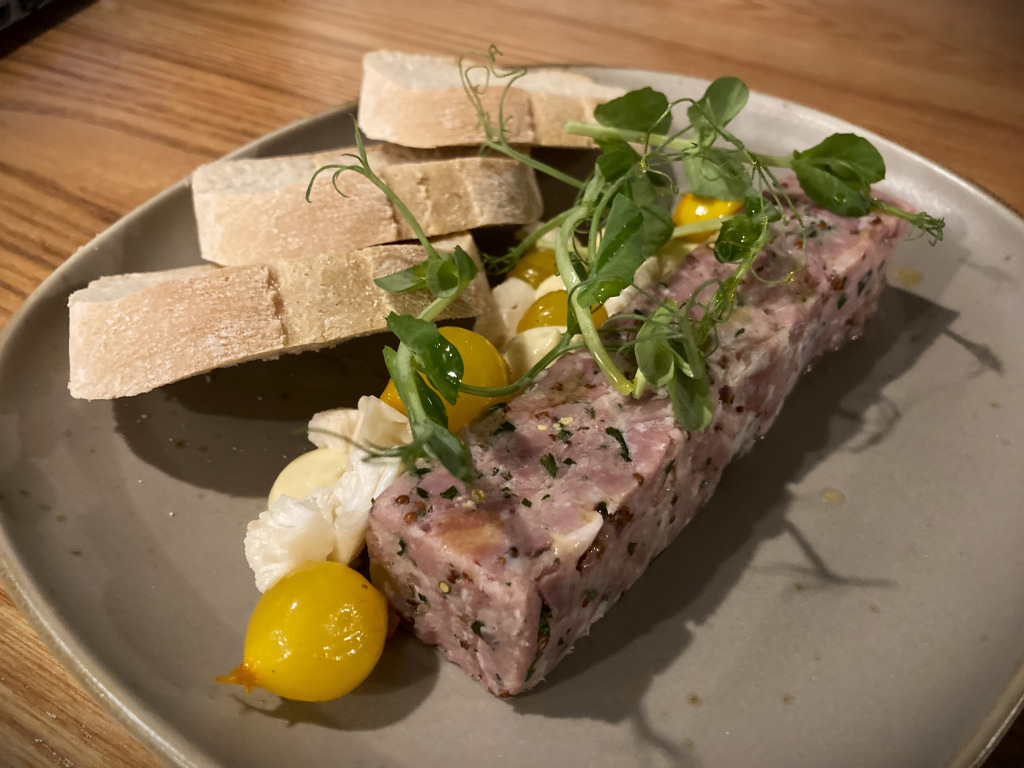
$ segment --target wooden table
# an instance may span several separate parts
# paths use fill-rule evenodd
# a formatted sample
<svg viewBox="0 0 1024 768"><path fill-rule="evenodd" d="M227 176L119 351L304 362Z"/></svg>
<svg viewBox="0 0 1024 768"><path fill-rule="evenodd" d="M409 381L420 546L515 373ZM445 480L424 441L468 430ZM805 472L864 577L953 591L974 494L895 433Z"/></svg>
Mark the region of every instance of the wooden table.
<svg viewBox="0 0 1024 768"><path fill-rule="evenodd" d="M978 183L1018 210L1024 210L1024 9L1019 0L922 0L900 4L881 0L720 0L715 4L644 0L522 0L338 3L303 0L136 0L58 1L0 35L0 326L51 271L98 232L201 164L269 131L357 97L362 52L379 47L447 54L497 43L513 62L584 62L672 71L706 77L735 73L757 90L818 107L885 135ZM0 590L0 765L150 766L158 762L100 709L62 670ZM1024 718L984 764L988 768L1024 765Z"/></svg>

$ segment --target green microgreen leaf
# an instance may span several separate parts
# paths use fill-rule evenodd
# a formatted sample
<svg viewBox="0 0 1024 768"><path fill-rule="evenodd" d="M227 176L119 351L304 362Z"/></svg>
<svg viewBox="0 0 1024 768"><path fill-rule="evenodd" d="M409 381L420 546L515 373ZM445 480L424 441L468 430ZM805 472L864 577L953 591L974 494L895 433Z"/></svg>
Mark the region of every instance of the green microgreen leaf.
<svg viewBox="0 0 1024 768"><path fill-rule="evenodd" d="M687 113L693 128L697 149L682 156L683 168L693 194L725 200L741 200L755 192L746 164L747 158L742 145L725 128L746 105L749 93L744 83L735 77L723 77L712 82L703 96L689 107ZM725 138L734 148L725 149L712 146L719 137Z"/></svg>
<svg viewBox="0 0 1024 768"><path fill-rule="evenodd" d="M425 453L441 462L448 471L456 478L466 483L472 483L480 476L474 466L471 453L465 443L447 429L447 424L432 423L420 441Z"/></svg>
<svg viewBox="0 0 1024 768"><path fill-rule="evenodd" d="M766 222L771 223L781 220L782 216L781 212L778 207L773 204L764 197L760 195L749 195L744 200L744 212L746 216L756 219L760 219Z"/></svg>
<svg viewBox="0 0 1024 768"><path fill-rule="evenodd" d="M441 398L435 390L431 388L420 373L413 374L413 380L416 392L423 409L430 420L447 427L448 423L447 411Z"/></svg>
<svg viewBox="0 0 1024 768"><path fill-rule="evenodd" d="M885 175L884 161L876 149L865 139L854 134L832 134L817 145L807 150L793 153L792 167L804 192L816 203L827 209L844 216L864 216L871 210L870 185L883 179Z"/></svg>
<svg viewBox="0 0 1024 768"><path fill-rule="evenodd" d="M751 174L744 162L744 155L735 151L711 147L698 154L682 159L683 168L689 184L690 191L697 195L725 200L741 200L756 193L751 180Z"/></svg>
<svg viewBox="0 0 1024 768"><path fill-rule="evenodd" d="M425 456L437 459L452 475L466 483L472 482L478 477L468 447L447 429L447 417L442 400L412 368L412 354L400 346L399 352L386 346L383 351L384 360L400 397L405 404L413 437L413 442L394 449L393 455L397 455L408 472L417 470L416 461Z"/></svg>
<svg viewBox="0 0 1024 768"><path fill-rule="evenodd" d="M713 407L706 378L695 379L684 375L679 371L669 384L669 394L675 418L684 429L694 431L704 429L711 421L713 414Z"/></svg>
<svg viewBox="0 0 1024 768"><path fill-rule="evenodd" d="M616 181L634 169L641 159L640 154L624 141L619 140L597 141L602 153L596 160L596 165L604 179L610 182Z"/></svg>
<svg viewBox="0 0 1024 768"><path fill-rule="evenodd" d="M407 315L399 315L393 312L387 316L387 327L407 346L429 381L441 396L450 403L455 403L464 372L464 365L461 355L453 344L444 338L434 323Z"/></svg>
<svg viewBox="0 0 1024 768"><path fill-rule="evenodd" d="M715 257L722 263L739 263L752 258L761 250L768 238L768 230L761 217L749 215L738 216L723 223L714 247Z"/></svg>
<svg viewBox="0 0 1024 768"><path fill-rule="evenodd" d="M871 210L871 199L859 190L826 170L794 159L793 168L802 189L815 203L842 216L858 217L866 215Z"/></svg>
<svg viewBox="0 0 1024 768"><path fill-rule="evenodd" d="M641 245L641 253L644 259L654 254L671 239L673 228L671 212L663 204L664 196L659 192L657 179L662 178L651 173L644 173L629 180L626 186L626 192L640 209L643 219L643 239Z"/></svg>
<svg viewBox="0 0 1024 768"><path fill-rule="evenodd" d="M744 82L735 77L721 77L711 83L701 98L688 109L687 114L700 143L714 136L742 111L748 100L749 92Z"/></svg>
<svg viewBox="0 0 1024 768"><path fill-rule="evenodd" d="M442 298L451 298L463 290L476 275L478 271L476 264L460 246L456 246L452 254L431 254L427 262L425 276L426 286L435 297Z"/></svg>
<svg viewBox="0 0 1024 768"><path fill-rule="evenodd" d="M631 283L636 270L645 258L642 251L644 217L638 205L625 194L617 194L612 202L601 241L596 254L591 259L589 279L580 292L579 302L585 306L601 303L618 294Z"/></svg>
<svg viewBox="0 0 1024 768"><path fill-rule="evenodd" d="M695 290L688 301L677 314L675 323L676 335L670 342L670 348L675 355L676 374L695 379L704 379L706 375L703 354L692 324L690 319L690 315L704 286L702 285Z"/></svg>
<svg viewBox="0 0 1024 768"><path fill-rule="evenodd" d="M643 323L637 333L634 350L638 367L647 381L656 387L666 386L674 375L676 354L670 346L671 322L675 317L677 309L673 302L657 306L655 310Z"/></svg>
<svg viewBox="0 0 1024 768"><path fill-rule="evenodd" d="M867 139L851 133L837 133L829 136L816 146L801 152L794 152L794 159L825 170L840 179L862 190L866 190L869 185L884 180L886 170L883 158L877 150Z"/></svg>
<svg viewBox="0 0 1024 768"><path fill-rule="evenodd" d="M390 292L403 292L427 288L426 278L427 266L427 259L404 270L374 279L374 283L383 290Z"/></svg>
<svg viewBox="0 0 1024 768"><path fill-rule="evenodd" d="M646 131L660 134L668 131L671 123L668 100L664 94L649 87L631 91L617 98L595 107L594 114L596 121L602 125L625 130Z"/></svg>

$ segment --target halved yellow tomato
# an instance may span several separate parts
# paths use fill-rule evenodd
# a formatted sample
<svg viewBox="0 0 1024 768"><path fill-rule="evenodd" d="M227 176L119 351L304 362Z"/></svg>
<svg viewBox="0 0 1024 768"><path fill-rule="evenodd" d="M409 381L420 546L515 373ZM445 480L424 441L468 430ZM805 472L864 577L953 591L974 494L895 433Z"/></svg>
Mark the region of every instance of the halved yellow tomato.
<svg viewBox="0 0 1024 768"><path fill-rule="evenodd" d="M734 214L743 206L742 201L728 201L685 193L673 212L673 221L676 226L680 226L697 222L717 219ZM696 243L703 242L715 229L709 229L703 231L689 234L682 237L683 241Z"/></svg>
<svg viewBox="0 0 1024 768"><path fill-rule="evenodd" d="M567 290L549 292L537 298L524 314L517 325L517 334L533 328L551 326L566 326L568 321ZM601 326L608 318L608 314L604 307L601 305L592 310L592 316L595 326Z"/></svg>
<svg viewBox="0 0 1024 768"><path fill-rule="evenodd" d="M463 359L464 367L463 383L484 387L503 387L509 384L509 371L504 359L491 342L479 334L459 327L451 326L439 329L442 336L455 346ZM454 404L444 401L450 431L457 432L469 424L500 398L489 398L459 393ZM380 399L402 413L407 414L393 381L389 381Z"/></svg>

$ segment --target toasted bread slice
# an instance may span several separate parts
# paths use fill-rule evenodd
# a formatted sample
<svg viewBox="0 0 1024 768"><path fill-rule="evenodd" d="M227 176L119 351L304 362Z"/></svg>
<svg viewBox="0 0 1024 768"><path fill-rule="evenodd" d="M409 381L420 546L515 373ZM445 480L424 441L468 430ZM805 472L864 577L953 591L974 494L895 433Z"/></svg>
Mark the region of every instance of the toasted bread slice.
<svg viewBox="0 0 1024 768"><path fill-rule="evenodd" d="M457 58L376 51L364 55L358 119L361 130L369 137L410 147L423 148L479 144L484 138L477 115L462 86ZM570 147L593 147L591 139L565 133L564 124L570 120L593 122L593 107L625 93L620 88L601 85L584 76L557 68L532 69L508 90L503 107L506 137L509 142L539 146ZM481 99L495 124L498 119L498 105L505 90L505 81L493 79Z"/></svg>
<svg viewBox="0 0 1024 768"><path fill-rule="evenodd" d="M325 153L253 159L221 160L198 168L191 179L202 258L220 265L237 265L332 254L340 247L357 248L412 239L415 234L384 193L365 178L352 171L344 171L335 181L344 198L332 186L332 172L319 174L306 202L307 187L316 170L326 165L356 165L350 148ZM533 170L507 158L483 158L465 150L424 152L385 144L366 147L370 167L401 199L430 238L485 226L529 223L541 217L542 203Z"/></svg>
<svg viewBox="0 0 1024 768"><path fill-rule="evenodd" d="M347 339L384 330L389 312L417 314L432 298L424 292L389 293L375 286L373 279L408 267L427 257L420 245L396 244L254 265L223 267L208 265L100 278L70 296L69 389L73 397L94 400L130 396L221 367L334 345ZM445 318L470 317L491 309L490 292L483 271L449 309ZM437 240L438 250L452 250L457 244L478 259L471 237L465 234Z"/></svg>

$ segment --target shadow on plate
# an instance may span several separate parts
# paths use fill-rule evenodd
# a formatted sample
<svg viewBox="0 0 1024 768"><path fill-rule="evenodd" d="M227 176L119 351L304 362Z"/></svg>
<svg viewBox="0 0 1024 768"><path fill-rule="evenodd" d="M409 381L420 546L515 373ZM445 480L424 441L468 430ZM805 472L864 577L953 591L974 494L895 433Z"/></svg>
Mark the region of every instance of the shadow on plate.
<svg viewBox="0 0 1024 768"><path fill-rule="evenodd" d="M324 409L355 406L361 394L380 393L388 381L380 349L395 340L387 334L380 334L350 341L330 350L286 356L274 361L248 363L168 385L150 393L113 402L115 425L130 450L147 463L195 486L237 497L266 496L276 476L289 460L312 447L304 432L311 415Z"/></svg>
<svg viewBox="0 0 1024 768"><path fill-rule="evenodd" d="M590 718L613 723L633 719L637 737L657 748L678 765L689 765L687 751L674 742L679 739L656 733L644 714L642 702L650 682L683 653L693 637L691 629L711 617L744 572L761 542L782 535L794 536L809 562L807 580L819 589L886 585L868 574L837 574L786 517L789 484L800 479L825 456L835 452L857 450L884 439L900 416L885 405L884 386L907 370L947 329L957 314L909 293L894 289L882 294L879 312L862 337L839 352L821 358L799 384L766 437L750 453L728 468L716 493L667 551L653 563L636 587L628 591L590 637L583 639L537 690L511 703L519 713L551 717ZM871 415L880 410L889 417L877 418Z"/></svg>
<svg viewBox="0 0 1024 768"><path fill-rule="evenodd" d="M442 660L433 648L424 645L408 634L403 632L389 640L379 663L369 678L350 695L327 702L310 703L277 699L265 706L251 697L240 695L235 696L245 714L259 714L283 721L289 724L306 723L341 731L360 731L375 730L399 721L414 711L428 697L436 682Z"/></svg>

